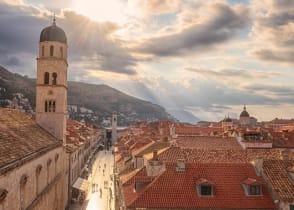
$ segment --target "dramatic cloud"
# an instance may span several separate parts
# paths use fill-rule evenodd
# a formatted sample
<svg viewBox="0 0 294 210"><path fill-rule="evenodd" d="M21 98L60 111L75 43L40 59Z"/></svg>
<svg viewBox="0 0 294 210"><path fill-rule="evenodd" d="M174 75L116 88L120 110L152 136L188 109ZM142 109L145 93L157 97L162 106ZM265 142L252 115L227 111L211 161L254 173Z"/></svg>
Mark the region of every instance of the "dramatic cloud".
<svg viewBox="0 0 294 210"><path fill-rule="evenodd" d="M247 89L256 93L261 93L259 94L265 93L269 96L272 96L279 99L275 102L289 102L293 103L294 101L293 97L294 93L294 88L293 86L277 85L259 84L252 84L252 85L245 87Z"/></svg>
<svg viewBox="0 0 294 210"><path fill-rule="evenodd" d="M288 115L294 114L289 107L294 103L293 72L291 68L294 64L294 0L254 0L248 1L214 0L207 1L191 0L122 0L98 1L83 8L89 1L76 0L74 4L71 0L60 1L32 0L0 0L0 64L15 72L35 77L39 36L42 29L51 24L52 10L57 13L57 25L64 29L68 37L69 69L68 80L107 84L127 93L163 106L169 110L174 110L183 116L192 113L200 119L222 119L227 112L237 117L244 103L250 106L265 119L277 117L283 112ZM275 62L271 66L265 62ZM277 112L281 106L285 110ZM266 111L260 107L267 107ZM120 8L119 12L114 8Z"/></svg>
<svg viewBox="0 0 294 210"><path fill-rule="evenodd" d="M252 36L257 46L261 46L253 51L253 55L262 60L269 61L288 63L292 65L294 64L293 60L293 56L294 38L294 2L285 0L281 1L277 1L271 0L264 1L254 0L251 6L252 7L253 21ZM267 48L261 45L267 46Z"/></svg>
<svg viewBox="0 0 294 210"><path fill-rule="evenodd" d="M111 37L112 33L119 27L116 24L108 22L100 23L94 22L87 18L77 14L72 11L64 11L64 15L65 19L63 21L64 28L67 32L69 41L71 47L71 51L75 53L72 56L72 58L75 62L80 61L85 65L83 67L88 70L95 70L106 71L125 74L132 75L136 74L135 68L136 64L136 59L128 53L127 49L123 48L122 43L118 40Z"/></svg>
<svg viewBox="0 0 294 210"><path fill-rule="evenodd" d="M282 62L287 63L294 64L294 51L290 50L288 51L272 50L264 49L260 49L262 50L257 50L252 53L259 58L259 59L271 62Z"/></svg>
<svg viewBox="0 0 294 210"><path fill-rule="evenodd" d="M141 7L142 7L150 14L158 14L171 13L175 12L179 9L180 5L181 4L179 0L142 0L140 1Z"/></svg>
<svg viewBox="0 0 294 210"><path fill-rule="evenodd" d="M232 80L238 79L242 81L244 78L249 79L256 79L258 78L263 79L272 77L277 76L281 76L281 74L273 72L263 72L254 70L234 69L220 69L216 70L203 68L198 68L186 67L185 70L196 73L205 77L206 78L210 78L219 80L223 80L234 79Z"/></svg>
<svg viewBox="0 0 294 210"><path fill-rule="evenodd" d="M210 49L219 44L229 40L241 29L243 29L248 21L248 13L246 7L238 7L236 10L227 5L218 3L216 4L210 5L209 10L210 17L206 19L201 20L202 22L195 24L188 28L182 30L182 31L168 35L163 36L149 39L144 41L138 49L139 52L144 53L151 54L157 56L171 56L192 54L199 51L204 51Z"/></svg>
<svg viewBox="0 0 294 210"><path fill-rule="evenodd" d="M136 61L121 44L119 40L116 40L110 36L117 28L116 24L107 22L103 23L94 22L87 18L70 11L66 10L63 13L63 18L58 18L57 24L65 30L68 37L70 60L75 60L75 62L82 62L85 64L81 70L91 70L106 71L124 74L132 75L136 74L135 65L136 67ZM48 14L46 10L43 11L35 7L26 5L16 6L0 3L0 53L7 56L0 58L1 64L10 67L14 68L19 64L24 64L30 67L34 66L35 59L38 49L39 34L44 27L50 24ZM26 54L25 59L22 54Z"/></svg>

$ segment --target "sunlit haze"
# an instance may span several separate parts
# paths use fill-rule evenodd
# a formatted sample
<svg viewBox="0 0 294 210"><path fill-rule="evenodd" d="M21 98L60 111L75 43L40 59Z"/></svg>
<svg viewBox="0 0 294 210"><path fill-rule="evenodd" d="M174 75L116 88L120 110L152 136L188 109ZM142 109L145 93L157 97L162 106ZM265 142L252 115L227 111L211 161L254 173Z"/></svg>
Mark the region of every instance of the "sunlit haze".
<svg viewBox="0 0 294 210"><path fill-rule="evenodd" d="M0 64L11 71L35 78L35 60L39 36L41 29L51 24L53 11L56 15L56 24L66 31L69 47L69 65L68 74L69 80L98 84L106 84L130 95L161 105L171 114L190 116L203 120L221 120L227 115L238 117L245 103L249 113L260 121L276 118L293 118L294 91L293 52L294 37L293 30L293 18L290 14L294 6L292 1L258 0L241 1L237 0L213 0L209 1L185 0L109 0L102 1L86 0L46 1L42 0L0 0Z"/></svg>
<svg viewBox="0 0 294 210"><path fill-rule="evenodd" d="M110 0L104 1L101 5L101 1L93 0L74 0L73 3L73 9L79 13L86 16L95 21L105 21L116 22L121 23L124 19L125 18L123 14L123 12L124 8L120 0Z"/></svg>

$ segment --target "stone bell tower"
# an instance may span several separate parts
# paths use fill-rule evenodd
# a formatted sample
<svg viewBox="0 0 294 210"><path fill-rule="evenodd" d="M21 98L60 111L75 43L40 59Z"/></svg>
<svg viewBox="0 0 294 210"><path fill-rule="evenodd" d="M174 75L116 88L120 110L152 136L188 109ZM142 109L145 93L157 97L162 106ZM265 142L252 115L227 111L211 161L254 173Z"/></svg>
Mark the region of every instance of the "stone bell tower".
<svg viewBox="0 0 294 210"><path fill-rule="evenodd" d="M65 142L65 138L67 109L67 69L68 65L67 60L67 39L64 31L60 28L56 26L55 16L52 25L43 29L40 35L39 48L39 55L37 59L37 69L36 92L36 122L42 127L58 139Z"/></svg>
<svg viewBox="0 0 294 210"><path fill-rule="evenodd" d="M114 111L112 115L112 145L114 145L116 143L117 139L117 113Z"/></svg>

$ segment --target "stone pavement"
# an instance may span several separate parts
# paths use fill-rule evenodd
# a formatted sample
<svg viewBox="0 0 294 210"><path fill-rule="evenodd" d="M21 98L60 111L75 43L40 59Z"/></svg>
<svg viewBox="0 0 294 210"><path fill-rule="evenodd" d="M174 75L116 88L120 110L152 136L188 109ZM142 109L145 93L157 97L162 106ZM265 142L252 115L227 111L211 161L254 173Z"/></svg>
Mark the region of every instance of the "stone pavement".
<svg viewBox="0 0 294 210"><path fill-rule="evenodd" d="M82 204L76 203L70 206L69 210L114 210L114 194L113 196L114 189L114 185L112 180L113 172L114 158L112 154L111 149L108 151L99 151L93 164L92 172L88 179L89 183L90 183L89 187L89 191L85 200Z"/></svg>

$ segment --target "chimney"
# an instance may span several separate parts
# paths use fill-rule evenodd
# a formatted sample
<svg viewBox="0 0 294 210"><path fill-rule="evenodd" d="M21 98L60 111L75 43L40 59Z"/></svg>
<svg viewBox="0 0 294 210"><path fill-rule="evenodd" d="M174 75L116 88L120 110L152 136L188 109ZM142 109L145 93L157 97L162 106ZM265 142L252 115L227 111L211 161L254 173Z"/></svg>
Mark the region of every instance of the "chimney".
<svg viewBox="0 0 294 210"><path fill-rule="evenodd" d="M147 176L157 176L158 174L162 173L166 170L165 168L165 164L161 161L159 160L157 150L154 150L153 152L153 156L151 160L149 161L148 162L146 166L147 172Z"/></svg>
<svg viewBox="0 0 294 210"><path fill-rule="evenodd" d="M286 150L283 150L282 153L282 159L285 160L289 160L289 152L286 148Z"/></svg>
<svg viewBox="0 0 294 210"><path fill-rule="evenodd" d="M178 172L182 171L185 171L185 160L183 159L178 159L176 165L176 171L180 171Z"/></svg>
<svg viewBox="0 0 294 210"><path fill-rule="evenodd" d="M263 159L262 157L258 157L258 158L252 161L251 163L254 167L256 173L259 177L262 173L263 167Z"/></svg>
<svg viewBox="0 0 294 210"><path fill-rule="evenodd" d="M158 156L158 152L159 151L155 150L154 149L153 154L152 160L155 161L159 161Z"/></svg>

